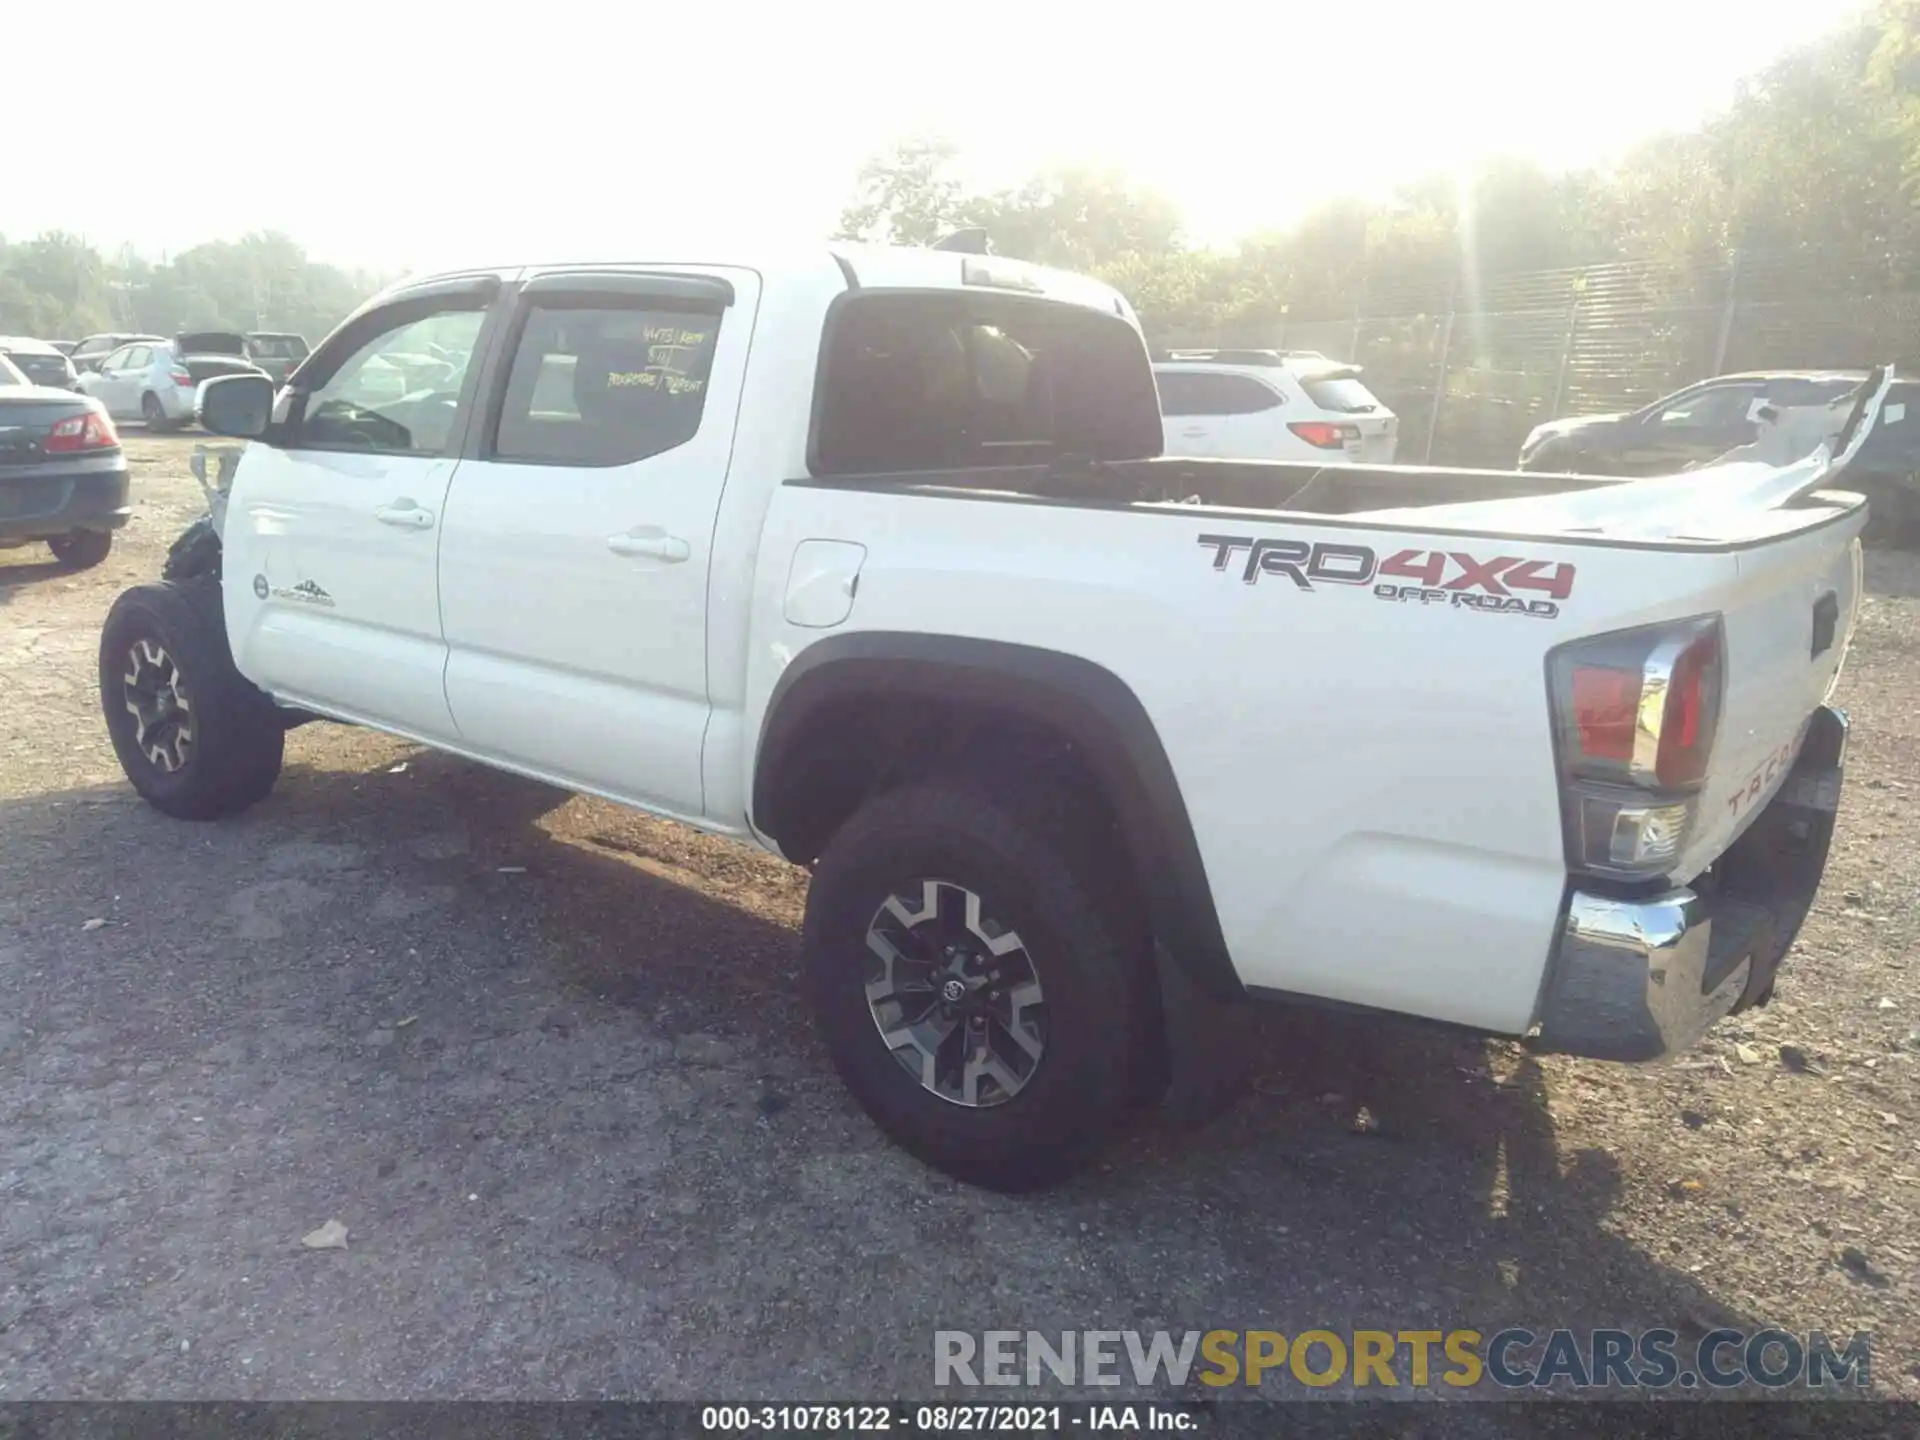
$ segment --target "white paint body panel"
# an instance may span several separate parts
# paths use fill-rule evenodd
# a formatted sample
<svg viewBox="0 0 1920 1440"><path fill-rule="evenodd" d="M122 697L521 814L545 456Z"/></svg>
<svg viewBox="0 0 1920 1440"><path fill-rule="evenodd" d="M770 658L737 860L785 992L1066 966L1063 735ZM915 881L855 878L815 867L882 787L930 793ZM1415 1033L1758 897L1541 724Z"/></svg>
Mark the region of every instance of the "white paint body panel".
<svg viewBox="0 0 1920 1440"><path fill-rule="evenodd" d="M729 272L741 294L725 322L708 417L693 445L627 468L534 476L469 461L406 477L250 448L240 465L226 521L228 622L242 672L279 696L727 833L747 835L757 743L783 669L823 637L862 630L979 638L1051 649L1105 666L1137 695L1165 747L1190 816L1229 951L1244 983L1511 1032L1531 1024L1567 881L1544 667L1548 648L1580 636L1713 611L1726 613L1730 653L1726 729L1706 808L1724 804L1824 695L1857 604L1857 509L1743 518L1761 537L1747 549L1601 541L1548 514L1521 539L1528 501L1343 520L1190 506L1076 507L999 497L801 485L823 325L846 280L827 252L790 261L686 263L690 273ZM1381 599L1370 586L1323 584L1306 593L1279 575L1248 584L1200 538L1222 533L1508 555L1577 567L1577 582L1553 619ZM851 257L866 288L958 286L961 256L880 251ZM446 515L437 540L360 523L362 510L403 490ZM607 536L648 525L689 542L686 563L638 565L607 552ZM1823 587L1840 595L1842 639L1828 662L1807 662L1806 616ZM313 576L338 598L337 614L254 598L256 568L278 585ZM1127 315L1123 302L1095 282L1046 274L1048 293ZM1632 517L1640 491L1572 497L1573 509ZM1733 822L1704 829L1690 858L1710 860L1734 833Z"/></svg>

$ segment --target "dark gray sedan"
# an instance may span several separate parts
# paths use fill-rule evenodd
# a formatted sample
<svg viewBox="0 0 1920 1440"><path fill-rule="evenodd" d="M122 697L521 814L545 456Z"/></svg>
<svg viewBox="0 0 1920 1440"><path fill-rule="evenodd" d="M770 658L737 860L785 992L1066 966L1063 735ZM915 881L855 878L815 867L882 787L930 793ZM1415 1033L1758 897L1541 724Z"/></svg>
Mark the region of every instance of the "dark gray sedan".
<svg viewBox="0 0 1920 1440"><path fill-rule="evenodd" d="M111 550L112 532L126 524L130 514L128 468L114 424L99 401L66 389L33 384L5 355L0 355L0 550L38 542L47 543L62 567L77 570L100 564Z"/></svg>

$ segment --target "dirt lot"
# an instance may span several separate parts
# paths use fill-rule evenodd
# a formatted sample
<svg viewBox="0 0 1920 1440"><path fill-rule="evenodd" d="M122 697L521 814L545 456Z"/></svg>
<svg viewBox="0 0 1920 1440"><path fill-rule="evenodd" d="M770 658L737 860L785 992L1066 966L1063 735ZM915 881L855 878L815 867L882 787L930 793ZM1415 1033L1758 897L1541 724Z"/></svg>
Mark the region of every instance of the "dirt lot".
<svg viewBox="0 0 1920 1440"><path fill-rule="evenodd" d="M1696 1056L1659 1072L1525 1058L1518 1050L1389 1024L1274 1012L1266 1022L1272 1064L1237 1110L1195 1136L1152 1125L1087 1180L1037 1198L1007 1199L959 1188L884 1145L837 1085L809 1032L794 980L804 876L768 858L370 735L318 724L296 732L274 796L239 821L193 828L148 812L122 783L96 709L93 647L112 596L157 572L166 543L198 509L185 438L130 436L139 514L106 565L77 579L54 573L39 549L0 555L0 1003L0 1397L813 1397L929 1394L935 1329L1595 1326L1872 1329L1876 1388L1919 1398L1920 992L1909 960L1920 925L1920 558L1879 556L1842 697L1857 721L1850 785L1828 884L1771 1008L1724 1025ZM303 1251L299 1237L332 1218L351 1232L346 1250Z"/></svg>

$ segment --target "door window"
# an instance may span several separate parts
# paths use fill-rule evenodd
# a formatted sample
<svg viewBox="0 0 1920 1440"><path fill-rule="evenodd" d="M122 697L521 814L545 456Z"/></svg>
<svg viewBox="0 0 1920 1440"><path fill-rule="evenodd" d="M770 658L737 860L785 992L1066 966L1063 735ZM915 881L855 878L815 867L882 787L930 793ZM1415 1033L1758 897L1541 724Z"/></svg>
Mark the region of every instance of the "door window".
<svg viewBox="0 0 1920 1440"><path fill-rule="evenodd" d="M476 309L442 310L422 316L416 307L402 304L396 324L364 338L308 397L292 444L297 448L343 449L392 454L441 455L450 447L468 372L486 313Z"/></svg>
<svg viewBox="0 0 1920 1440"><path fill-rule="evenodd" d="M1742 385L1703 389L1674 402L1656 414L1656 422L1664 427L1717 430L1735 428L1747 422L1751 403L1760 393L1758 386Z"/></svg>
<svg viewBox="0 0 1920 1440"><path fill-rule="evenodd" d="M124 347L109 354L99 362L98 368L102 371L112 371L124 368L125 361L132 351L132 347Z"/></svg>
<svg viewBox="0 0 1920 1440"><path fill-rule="evenodd" d="M627 464L670 451L691 441L699 431L721 318L718 313L655 309L657 302L638 300L631 306L534 305L528 309L515 351L499 416L493 456L500 460L534 464L603 466Z"/></svg>
<svg viewBox="0 0 1920 1440"><path fill-rule="evenodd" d="M129 348L121 362L119 368L136 371L146 369L152 362L152 352L150 347L138 346Z"/></svg>
<svg viewBox="0 0 1920 1440"><path fill-rule="evenodd" d="M1256 413L1281 406L1283 399L1278 393L1250 377L1210 373L1183 373L1162 371L1156 375L1163 416L1220 416Z"/></svg>

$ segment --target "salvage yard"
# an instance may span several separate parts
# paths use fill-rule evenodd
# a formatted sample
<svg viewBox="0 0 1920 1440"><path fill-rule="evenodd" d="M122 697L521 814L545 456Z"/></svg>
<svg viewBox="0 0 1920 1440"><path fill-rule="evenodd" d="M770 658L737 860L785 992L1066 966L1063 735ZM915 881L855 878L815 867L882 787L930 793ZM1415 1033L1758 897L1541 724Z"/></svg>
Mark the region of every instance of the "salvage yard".
<svg viewBox="0 0 1920 1440"><path fill-rule="evenodd" d="M1855 720L1848 789L1825 887L1770 1008L1723 1024L1696 1053L1661 1071L1528 1058L1517 1048L1380 1021L1276 1011L1264 1018L1269 1062L1237 1109L1196 1135L1157 1119L1083 1181L1017 1200L959 1187L886 1144L845 1093L814 1042L796 971L805 875L766 856L367 733L319 724L293 732L279 788L238 821L191 827L150 812L121 777L97 710L94 646L112 597L157 573L168 542L202 507L187 465L195 439L128 434L137 517L99 570L61 575L40 546L0 555L0 1397L858 1397L931 1394L936 1329L1478 1329L1598 1326L1873 1331L1875 1389L1920 1399L1920 989L1910 964L1920 919L1920 556L1870 554L1868 602L1838 699ZM309 1250L301 1238L334 1220L346 1247Z"/></svg>

